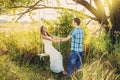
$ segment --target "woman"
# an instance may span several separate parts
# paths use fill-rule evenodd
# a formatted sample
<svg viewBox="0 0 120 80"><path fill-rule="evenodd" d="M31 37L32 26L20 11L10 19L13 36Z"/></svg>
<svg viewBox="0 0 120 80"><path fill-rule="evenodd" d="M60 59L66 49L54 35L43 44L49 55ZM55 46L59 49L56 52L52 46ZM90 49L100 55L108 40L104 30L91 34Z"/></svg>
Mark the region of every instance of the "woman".
<svg viewBox="0 0 120 80"><path fill-rule="evenodd" d="M60 42L60 38L57 38L48 33L47 29L44 25L43 27L42 25L41 29L40 33L41 31L41 35L45 48L44 46L45 52L46 53L50 56L50 67L51 71L53 71L55 73L61 73L61 71L63 75L67 75L68 74L64 71L63 64L63 59L61 53L53 47L52 42Z"/></svg>

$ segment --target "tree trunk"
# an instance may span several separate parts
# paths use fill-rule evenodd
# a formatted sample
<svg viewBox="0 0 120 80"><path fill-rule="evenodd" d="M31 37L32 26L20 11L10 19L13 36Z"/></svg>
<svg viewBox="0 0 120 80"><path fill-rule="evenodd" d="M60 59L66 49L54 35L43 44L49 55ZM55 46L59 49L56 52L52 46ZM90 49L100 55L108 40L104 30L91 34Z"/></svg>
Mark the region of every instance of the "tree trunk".
<svg viewBox="0 0 120 80"><path fill-rule="evenodd" d="M96 16L98 20L99 23L102 24L107 34L109 31L109 24L107 20L107 17L105 13L104 7L101 0L94 0L97 10L97 12L95 12L99 15Z"/></svg>
<svg viewBox="0 0 120 80"><path fill-rule="evenodd" d="M112 27L110 31L110 37L113 45L114 44L118 41L119 43L120 41L120 0L112 0L111 11L110 9L111 14L110 18L112 23Z"/></svg>

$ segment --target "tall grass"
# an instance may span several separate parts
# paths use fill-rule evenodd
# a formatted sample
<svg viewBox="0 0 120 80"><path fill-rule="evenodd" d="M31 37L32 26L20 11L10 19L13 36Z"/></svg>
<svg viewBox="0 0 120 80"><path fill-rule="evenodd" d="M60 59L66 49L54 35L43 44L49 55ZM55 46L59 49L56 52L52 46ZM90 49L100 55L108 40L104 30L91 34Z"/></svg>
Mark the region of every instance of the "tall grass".
<svg viewBox="0 0 120 80"><path fill-rule="evenodd" d="M42 43L40 39L39 30L40 29L27 30L27 31L23 29L19 29L15 31L11 31L11 30L6 33L1 33L0 40L2 45L5 49L6 50L7 50L12 57L16 57L22 55L24 55L25 58L29 60L35 55L39 53L43 50L42 47ZM1 48L2 50L2 47Z"/></svg>
<svg viewBox="0 0 120 80"><path fill-rule="evenodd" d="M8 55L2 55L4 56L0 56L0 80L45 80L49 79L54 80L57 76L57 75L52 73L52 72L49 71L51 70L46 70L42 68L39 68L34 65L35 66L30 66L26 64L27 65L20 66L14 62L12 61L11 60L10 56Z"/></svg>
<svg viewBox="0 0 120 80"><path fill-rule="evenodd" d="M84 64L82 68L78 71L74 73L73 72L72 79L73 80L119 80L120 79L120 75L114 74L116 73L116 69L112 66L110 62L107 60L103 61L105 60L102 60L104 56L105 55L107 54L104 54L101 58L91 62L90 64Z"/></svg>

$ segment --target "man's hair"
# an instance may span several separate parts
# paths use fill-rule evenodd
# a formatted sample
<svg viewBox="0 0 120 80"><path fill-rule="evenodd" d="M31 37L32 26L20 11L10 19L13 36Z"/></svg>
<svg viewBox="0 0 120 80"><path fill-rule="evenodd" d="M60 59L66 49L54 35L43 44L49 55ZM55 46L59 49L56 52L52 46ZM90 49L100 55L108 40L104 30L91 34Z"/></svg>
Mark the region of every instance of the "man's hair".
<svg viewBox="0 0 120 80"><path fill-rule="evenodd" d="M76 25L80 25L81 22L79 18L74 18L74 22L75 22L78 24Z"/></svg>

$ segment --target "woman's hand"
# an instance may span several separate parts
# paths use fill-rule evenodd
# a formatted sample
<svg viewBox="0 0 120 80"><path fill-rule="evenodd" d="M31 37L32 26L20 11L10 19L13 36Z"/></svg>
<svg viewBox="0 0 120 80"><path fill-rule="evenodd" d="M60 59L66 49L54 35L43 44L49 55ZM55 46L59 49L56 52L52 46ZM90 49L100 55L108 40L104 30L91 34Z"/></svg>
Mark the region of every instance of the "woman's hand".
<svg viewBox="0 0 120 80"><path fill-rule="evenodd" d="M61 39L52 39L53 42L60 43L61 41Z"/></svg>
<svg viewBox="0 0 120 80"><path fill-rule="evenodd" d="M56 39L58 40L54 40L59 43L62 41L60 40Z"/></svg>

